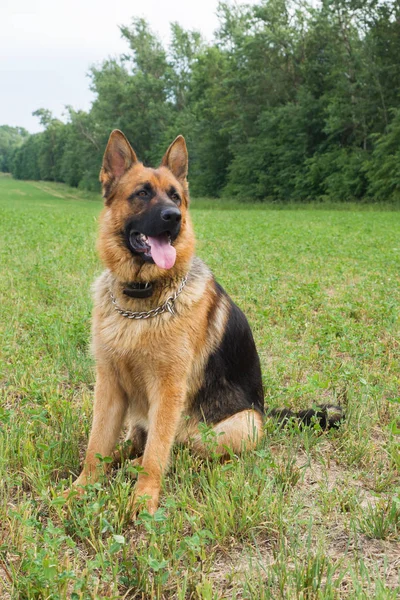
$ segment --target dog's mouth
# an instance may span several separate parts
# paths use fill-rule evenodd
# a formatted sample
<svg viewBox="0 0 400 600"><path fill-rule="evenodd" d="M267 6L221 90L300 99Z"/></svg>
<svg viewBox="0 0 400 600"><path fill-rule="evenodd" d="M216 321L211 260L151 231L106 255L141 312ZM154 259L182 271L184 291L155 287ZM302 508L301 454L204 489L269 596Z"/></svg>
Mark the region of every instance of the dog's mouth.
<svg viewBox="0 0 400 600"><path fill-rule="evenodd" d="M129 242L132 250L140 254L145 260L150 261L152 260L158 267L165 269L170 269L174 266L176 259L176 250L172 244L172 239L170 234L166 232L156 236L149 236L137 231L131 231L129 235Z"/></svg>

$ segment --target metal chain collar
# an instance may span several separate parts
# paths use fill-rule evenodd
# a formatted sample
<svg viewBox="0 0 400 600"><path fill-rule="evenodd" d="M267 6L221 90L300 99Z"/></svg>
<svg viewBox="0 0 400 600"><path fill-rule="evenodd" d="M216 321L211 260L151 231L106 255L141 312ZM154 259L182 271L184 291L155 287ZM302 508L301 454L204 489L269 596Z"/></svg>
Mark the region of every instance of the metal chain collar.
<svg viewBox="0 0 400 600"><path fill-rule="evenodd" d="M157 307L148 311L131 311L122 309L117 303L111 288L109 288L110 297L116 311L123 316L130 319L146 319L155 317L167 311L172 315L175 315L174 306L176 300L183 290L187 282L188 276L186 275L182 280L177 290L170 296L166 299L164 303Z"/></svg>

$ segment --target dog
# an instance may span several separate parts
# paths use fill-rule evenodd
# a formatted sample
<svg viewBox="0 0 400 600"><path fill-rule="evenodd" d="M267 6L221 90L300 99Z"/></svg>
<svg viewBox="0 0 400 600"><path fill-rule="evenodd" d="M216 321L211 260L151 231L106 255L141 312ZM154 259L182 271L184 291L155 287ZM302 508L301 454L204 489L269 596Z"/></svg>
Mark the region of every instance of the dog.
<svg viewBox="0 0 400 600"><path fill-rule="evenodd" d="M221 456L254 448L263 435L264 399L260 363L252 333L246 317L215 279L209 268L194 254L195 242L189 211L188 170L188 154L184 138L179 135L168 148L158 168L145 167L138 159L128 140L120 130L111 133L105 152L100 175L105 205L100 218L98 252L106 269L95 282L92 344L96 365L96 380L92 428L82 472L73 485L76 490L96 481L106 467L98 457L114 455L117 461L124 457L114 449L125 424L130 457L139 456L140 468L132 500L132 514L142 504L153 515L158 506L162 476L166 469L174 442L188 443L194 451L206 456L211 448L199 431L199 424L206 423L213 436L213 450ZM287 410L275 412L283 421L294 414ZM308 410L307 419L318 413ZM327 416L323 407L318 416Z"/></svg>

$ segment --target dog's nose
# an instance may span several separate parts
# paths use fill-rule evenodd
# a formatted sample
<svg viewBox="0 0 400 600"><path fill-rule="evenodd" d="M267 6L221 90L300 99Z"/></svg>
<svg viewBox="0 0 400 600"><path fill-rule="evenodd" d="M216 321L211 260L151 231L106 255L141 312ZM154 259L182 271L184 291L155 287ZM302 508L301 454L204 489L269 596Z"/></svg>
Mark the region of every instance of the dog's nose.
<svg viewBox="0 0 400 600"><path fill-rule="evenodd" d="M177 225L181 220L181 214L178 208L172 207L170 207L163 210L162 209L161 215L161 219L166 222L169 222L173 227L173 225Z"/></svg>

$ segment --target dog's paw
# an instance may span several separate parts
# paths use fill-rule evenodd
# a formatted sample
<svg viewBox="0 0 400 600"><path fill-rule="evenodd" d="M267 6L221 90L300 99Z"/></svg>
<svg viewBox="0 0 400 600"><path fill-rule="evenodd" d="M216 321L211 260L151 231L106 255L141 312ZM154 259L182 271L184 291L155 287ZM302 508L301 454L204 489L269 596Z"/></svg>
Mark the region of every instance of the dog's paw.
<svg viewBox="0 0 400 600"><path fill-rule="evenodd" d="M141 511L147 511L150 515L154 515L158 507L159 495L159 489L153 486L145 485L137 485L130 505L130 512L132 520L135 520L137 516Z"/></svg>
<svg viewBox="0 0 400 600"><path fill-rule="evenodd" d="M83 496L85 494L85 490L86 480L80 481L79 482L79 478L71 485L72 486L68 488L60 495L66 499Z"/></svg>
<svg viewBox="0 0 400 600"><path fill-rule="evenodd" d="M64 491L61 495L63 498L68 499L76 497L80 497L84 495L85 491L84 487L72 485L71 487Z"/></svg>

